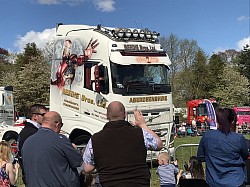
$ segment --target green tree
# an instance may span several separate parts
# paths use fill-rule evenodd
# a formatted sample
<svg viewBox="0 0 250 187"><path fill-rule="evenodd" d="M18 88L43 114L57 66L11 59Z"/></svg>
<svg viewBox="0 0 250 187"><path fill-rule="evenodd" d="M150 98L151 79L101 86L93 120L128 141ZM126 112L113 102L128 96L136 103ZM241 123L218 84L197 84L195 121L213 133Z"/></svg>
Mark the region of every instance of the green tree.
<svg viewBox="0 0 250 187"><path fill-rule="evenodd" d="M240 73L244 75L244 76L248 78L249 82L250 80L250 46L246 45L243 50L242 50L238 56L237 61L236 61L238 64Z"/></svg>
<svg viewBox="0 0 250 187"><path fill-rule="evenodd" d="M0 62L5 62L7 61L6 57L7 58L9 53L6 49L2 48L0 48Z"/></svg>
<svg viewBox="0 0 250 187"><path fill-rule="evenodd" d="M221 60L229 64L232 63L234 58L237 57L237 56L239 52L233 49L229 49L227 50L223 51L225 52L220 52L216 55L220 55L218 56L222 59Z"/></svg>
<svg viewBox="0 0 250 187"><path fill-rule="evenodd" d="M50 65L47 60L44 56L43 53L38 50L35 45L29 45L27 44L25 49L23 53L17 55L17 62L19 62L15 65L19 67L14 70L16 71L9 72L5 75L4 80L4 85L12 85L14 88L14 98L16 109L22 114L26 115L30 106L33 104L38 103L46 105L49 105L49 97L50 75Z"/></svg>
<svg viewBox="0 0 250 187"><path fill-rule="evenodd" d="M196 55L194 62L190 67L191 71L190 75L186 78L189 79L190 79L190 90L188 91L189 95L189 98L192 99L207 98L209 90L208 89L208 85L207 66L206 64L207 58L205 54L202 50L199 50Z"/></svg>
<svg viewBox="0 0 250 187"><path fill-rule="evenodd" d="M189 90L193 89L191 88L191 84L192 85L190 81L191 81L190 76L192 73L191 68L188 68L184 70L176 73L175 80L174 78L173 83L175 86L175 90L172 91L173 95L173 100L175 107L186 107L186 101L192 99L192 95L191 97L190 94Z"/></svg>
<svg viewBox="0 0 250 187"><path fill-rule="evenodd" d="M224 67L227 64L221 59L220 55L216 54L213 54L210 58L207 67L207 75L208 81L207 83L209 94L208 98L213 97L213 92L216 87L216 85L219 85L220 80L219 76L222 74Z"/></svg>
<svg viewBox="0 0 250 187"><path fill-rule="evenodd" d="M16 85L14 93L15 93L16 103L18 110L19 111L25 114L27 114L28 110L30 106L36 103L44 104L45 105L49 105L49 95L50 71L50 67L48 63L43 56L39 56L41 57L37 57L31 58L29 63L25 65L23 70L22 70L18 76L18 84Z"/></svg>
<svg viewBox="0 0 250 187"><path fill-rule="evenodd" d="M249 88L249 82L247 78L239 73L235 67L231 65L227 65L224 69L222 74L219 76L220 82L217 84L213 94L214 94L215 98L220 104L223 107L242 106L249 102L249 98L248 94Z"/></svg>
<svg viewBox="0 0 250 187"><path fill-rule="evenodd" d="M38 57L40 57L42 55L42 51L39 49L37 47L35 43L30 43L26 44L26 45L24 49L24 52L17 55L17 58L15 63L16 65L15 64L16 71L18 71L23 67L30 62L31 58Z"/></svg>
<svg viewBox="0 0 250 187"><path fill-rule="evenodd" d="M3 82L4 76L7 73L13 69L13 64L9 62L9 58L10 54L9 53L6 49L0 48L0 85L5 86Z"/></svg>
<svg viewBox="0 0 250 187"><path fill-rule="evenodd" d="M195 40L183 39L179 39L176 35L172 34L170 34L168 38L164 36L160 38L160 43L165 51L166 51L171 61L171 83L173 95L173 100L174 104L179 106L186 105L186 100L183 100L188 96L187 94L188 90L185 90L190 86L186 84L188 83L183 83L182 76L186 76L186 72L189 72L189 68L194 61L195 57L196 54L199 49L199 47L196 41ZM184 71L183 73L181 72Z"/></svg>
<svg viewBox="0 0 250 187"><path fill-rule="evenodd" d="M183 69L185 69L191 66L194 61L195 58L197 53L200 49L198 45L196 40L182 39L180 42L180 59L182 66Z"/></svg>

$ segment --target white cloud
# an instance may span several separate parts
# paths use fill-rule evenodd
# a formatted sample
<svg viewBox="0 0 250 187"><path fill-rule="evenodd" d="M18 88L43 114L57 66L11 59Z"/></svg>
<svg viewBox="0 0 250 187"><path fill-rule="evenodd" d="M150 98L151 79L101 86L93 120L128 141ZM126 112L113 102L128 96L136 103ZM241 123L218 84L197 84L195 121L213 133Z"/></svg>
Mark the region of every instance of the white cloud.
<svg viewBox="0 0 250 187"><path fill-rule="evenodd" d="M96 8L101 11L104 12L111 12L115 10L114 4L115 6L115 0L93 0L93 2ZM70 6L75 6L80 4L87 0L33 0L40 4L47 5L65 4L72 5Z"/></svg>
<svg viewBox="0 0 250 187"><path fill-rule="evenodd" d="M245 46L248 44L250 47L250 36L246 37L248 38L244 38L238 41L237 44L237 48L240 50L242 50L244 45Z"/></svg>
<svg viewBox="0 0 250 187"><path fill-rule="evenodd" d="M60 0L38 0L39 5L40 4L51 5L56 4L60 4Z"/></svg>
<svg viewBox="0 0 250 187"><path fill-rule="evenodd" d="M115 5L115 1L113 0L93 0L94 3L98 10L102 11L103 12L111 12L115 10L114 3Z"/></svg>
<svg viewBox="0 0 250 187"><path fill-rule="evenodd" d="M212 51L214 52L212 53L224 52L229 49L234 49L238 51L243 50L243 47L247 45L247 43L250 47L250 36L247 37L240 40L236 43L234 48L227 47L227 46L222 47L218 47Z"/></svg>
<svg viewBox="0 0 250 187"><path fill-rule="evenodd" d="M250 20L250 17L245 16L241 16L236 19L239 21L241 21Z"/></svg>
<svg viewBox="0 0 250 187"><path fill-rule="evenodd" d="M33 31L34 30L28 32L23 36L18 36L16 41L15 41L14 45L16 48L17 52L22 52L27 43L32 43L32 42L36 43L37 47L41 49L43 49L48 41L54 37L55 35L55 28L51 28L53 29L45 29L45 30L41 32L37 32Z"/></svg>
<svg viewBox="0 0 250 187"><path fill-rule="evenodd" d="M215 54L217 53L226 51L228 48L220 47L216 47L218 48L214 49L212 53Z"/></svg>
<svg viewBox="0 0 250 187"><path fill-rule="evenodd" d="M37 2L37 3L45 5L49 5L62 4L67 4L73 6L79 5L80 4L84 2L86 0L36 0Z"/></svg>

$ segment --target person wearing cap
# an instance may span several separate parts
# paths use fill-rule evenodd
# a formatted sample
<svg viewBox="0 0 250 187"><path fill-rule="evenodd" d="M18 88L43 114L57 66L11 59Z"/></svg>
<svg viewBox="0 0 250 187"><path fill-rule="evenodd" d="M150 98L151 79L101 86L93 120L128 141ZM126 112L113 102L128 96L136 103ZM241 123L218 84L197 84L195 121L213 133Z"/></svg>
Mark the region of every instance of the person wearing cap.
<svg viewBox="0 0 250 187"><path fill-rule="evenodd" d="M45 114L42 121L42 127L38 131L38 132L28 138L25 142L22 149L23 163L24 169L26 176L26 187L35 187L39 186L46 187L58 186L71 187L78 187L80 183L77 167L82 166L82 160L80 152L74 147L68 138L61 134L59 134L61 129L63 125L61 116L55 111L50 111Z"/></svg>

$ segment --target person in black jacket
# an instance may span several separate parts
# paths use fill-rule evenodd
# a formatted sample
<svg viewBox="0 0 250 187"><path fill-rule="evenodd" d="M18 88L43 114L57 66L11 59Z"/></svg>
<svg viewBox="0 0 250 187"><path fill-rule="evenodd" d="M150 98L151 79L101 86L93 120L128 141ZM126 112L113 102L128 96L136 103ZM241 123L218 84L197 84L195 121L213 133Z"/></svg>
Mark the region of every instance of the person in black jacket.
<svg viewBox="0 0 250 187"><path fill-rule="evenodd" d="M35 104L31 106L29 110L29 115L27 116L31 119L28 119L24 122L25 126L21 131L19 134L18 141L18 159L20 166L22 170L22 179L24 184L26 184L25 178L25 174L23 168L22 157L21 152L23 145L27 138L36 133L41 126L42 121L43 117L46 113L47 112L47 108L43 105L39 104Z"/></svg>

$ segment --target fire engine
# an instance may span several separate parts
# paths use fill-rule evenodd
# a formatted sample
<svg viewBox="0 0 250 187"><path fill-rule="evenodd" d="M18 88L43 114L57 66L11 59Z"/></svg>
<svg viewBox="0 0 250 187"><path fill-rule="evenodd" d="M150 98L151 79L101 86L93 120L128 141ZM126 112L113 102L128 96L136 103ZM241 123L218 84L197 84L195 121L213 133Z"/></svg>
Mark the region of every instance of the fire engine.
<svg viewBox="0 0 250 187"><path fill-rule="evenodd" d="M195 119L197 121L199 118L202 124L206 123L205 122L205 119L208 117L207 110L206 106L205 101L204 99L198 99L196 100L191 100L187 102L187 122L190 126L192 124L192 120ZM218 103L214 100L213 99L209 99L209 100L212 104L215 110L218 107Z"/></svg>
<svg viewBox="0 0 250 187"><path fill-rule="evenodd" d="M61 115L64 123L63 130L75 145L85 145L93 134L101 130L107 121L106 114L106 109L109 103L113 101L119 101L123 103L126 109L128 121L133 121L133 111L137 108L141 110L149 127L157 133L163 141L166 149L173 146L173 112L172 95L169 74L170 70L169 66L171 63L168 56L161 46L158 42L159 33L145 29L119 28L104 27L100 25L95 26L81 25L68 25L58 24L56 30L56 34L54 42L54 49L52 61L50 93L50 110L58 111Z"/></svg>

